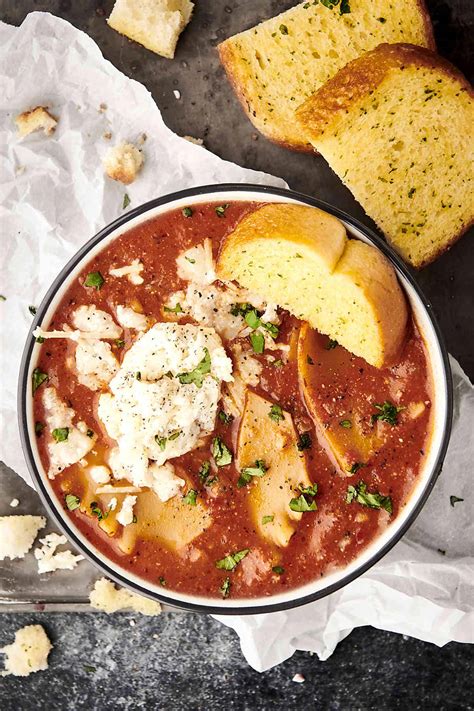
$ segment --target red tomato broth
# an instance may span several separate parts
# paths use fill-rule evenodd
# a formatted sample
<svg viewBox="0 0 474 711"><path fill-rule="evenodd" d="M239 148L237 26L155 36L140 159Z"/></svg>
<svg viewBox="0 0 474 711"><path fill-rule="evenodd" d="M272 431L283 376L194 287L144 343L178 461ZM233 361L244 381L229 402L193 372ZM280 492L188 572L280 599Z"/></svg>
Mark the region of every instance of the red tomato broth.
<svg viewBox="0 0 474 711"><path fill-rule="evenodd" d="M431 377L424 342L412 318L400 360L394 367L378 370L339 347L326 351L327 337L316 334L317 358L314 366L317 377L312 386L320 407L327 410L323 428L315 426L307 408L301 386L293 344L301 322L283 310L278 342L293 343L288 362L275 366L263 356L256 356L263 365L261 380L255 391L291 412L298 432L308 432L313 445L305 453L310 479L318 484L317 511L304 513L287 548L279 548L263 540L253 527L246 502L251 485L237 489L238 472L234 463L217 471L219 482L211 489L202 485L197 474L202 462L211 459L210 442L217 433L232 451L236 451L239 421L226 425L217 419L215 429L204 446L172 460L178 475L186 478L209 508L213 524L182 551L172 552L155 540L140 538L132 554L124 554L118 546L118 537L108 536L98 525L97 519L78 510L66 511L93 546L122 567L157 585L162 578L170 591L220 598L220 586L228 576L231 581L230 598L270 596L301 585L348 564L368 546L396 517L407 501L419 474L430 433ZM258 207L258 203L232 202L220 218L215 211L217 203L191 205L193 216L185 217L181 209L168 212L127 231L88 263L72 283L48 327L60 330L78 305L93 304L113 314L113 306L138 300L145 314L163 322L162 306L169 295L186 285L177 277L175 260L179 253L210 237L216 257L222 240L245 214ZM358 400L369 429L375 404L394 399L393 387L402 383L405 400L427 403L425 411L413 420L402 410L397 426L377 422L383 431L384 444L356 474L345 477L336 465L324 439L324 428L330 428L340 421L344 400ZM49 375L49 384L56 387L59 395L99 436L94 455L87 455L88 462L103 460L103 451L114 445L96 417L98 394L79 384L66 360L73 357L75 345L68 340L48 340L41 346L37 366ZM348 484L356 485L362 479L370 490L392 497L393 514L345 502ZM66 491L82 496L86 487L80 465L72 465L51 482L62 503ZM127 264L138 257L142 262L144 283L137 287L124 278L109 277L109 269ZM248 548L250 552L232 572L217 569L215 563L228 554ZM87 273L99 270L106 280L100 290L83 286ZM47 439L50 435L46 431L37 439L42 463L48 469ZM34 399L34 420L45 421L40 387ZM124 330L125 347L112 346L119 360L133 340L130 332ZM282 566L284 574L274 573L273 566ZM281 358L278 350L273 352L275 359Z"/></svg>

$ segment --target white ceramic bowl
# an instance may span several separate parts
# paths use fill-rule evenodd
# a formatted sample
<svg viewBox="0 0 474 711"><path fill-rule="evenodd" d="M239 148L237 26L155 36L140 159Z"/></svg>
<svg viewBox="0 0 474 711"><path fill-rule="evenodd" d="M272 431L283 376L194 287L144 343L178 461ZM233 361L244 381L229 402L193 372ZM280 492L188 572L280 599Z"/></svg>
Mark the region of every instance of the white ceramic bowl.
<svg viewBox="0 0 474 711"><path fill-rule="evenodd" d="M452 388L448 357L439 329L434 319L431 306L424 297L415 280L400 259L386 243L364 226L341 211L323 202L291 191L243 184L228 184L193 188L154 200L130 211L102 230L82 247L56 278L39 307L24 350L20 372L19 391L19 425L25 457L36 487L49 513L76 547L111 579L141 594L181 608L209 613L230 614L251 614L280 610L301 605L329 594L355 579L385 555L407 530L422 508L437 479L448 444L452 415ZM209 201L220 202L247 201L296 203L319 207L341 219L351 236L378 247L392 263L412 308L426 345L434 382L434 428L424 464L408 503L390 526L347 566L319 579L271 597L223 600L173 592L136 576L112 561L90 543L67 515L53 489L40 460L34 429L31 383L31 375L36 363L39 347L32 336L32 331L38 326L47 329L55 311L69 286L87 262L125 231L169 210Z"/></svg>

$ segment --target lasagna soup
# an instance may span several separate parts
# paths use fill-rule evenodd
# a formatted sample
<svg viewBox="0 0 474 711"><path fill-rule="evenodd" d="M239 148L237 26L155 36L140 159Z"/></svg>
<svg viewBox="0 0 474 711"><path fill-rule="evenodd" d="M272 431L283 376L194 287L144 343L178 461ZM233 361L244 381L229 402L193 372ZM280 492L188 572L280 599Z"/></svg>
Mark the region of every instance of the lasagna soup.
<svg viewBox="0 0 474 711"><path fill-rule="evenodd" d="M33 378L35 430L42 462L66 513L91 543L119 565L146 580L181 593L233 599L269 596L308 582L348 564L393 522L406 504L422 468L430 434L431 378L424 343L411 312L403 322L403 337L391 361L378 368L343 347L332 333L320 332L276 300L274 282L256 292L219 271L219 254L237 226L263 206L238 200L230 204L200 203L165 213L122 234L101 251L72 283L47 328L34 331L40 346ZM248 261L264 259L249 248Z"/></svg>

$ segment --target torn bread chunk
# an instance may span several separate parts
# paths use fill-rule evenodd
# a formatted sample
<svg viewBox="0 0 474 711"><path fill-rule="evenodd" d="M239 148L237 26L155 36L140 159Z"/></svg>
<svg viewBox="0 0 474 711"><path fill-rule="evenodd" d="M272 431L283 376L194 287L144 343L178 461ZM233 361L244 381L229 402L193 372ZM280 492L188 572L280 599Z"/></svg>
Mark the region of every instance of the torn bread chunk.
<svg viewBox="0 0 474 711"><path fill-rule="evenodd" d="M43 574L61 569L68 570L74 569L80 561L84 560L83 555L75 555L69 550L61 551L56 554L56 549L60 546L68 543L66 536L52 532L39 541L42 545L34 550L34 554L38 564L38 574Z"/></svg>
<svg viewBox="0 0 474 711"><path fill-rule="evenodd" d="M127 590L123 588L116 588L113 583L104 578L100 578L95 584L89 596L91 606L96 609L109 614L122 610L130 610L148 616L155 616L161 613L161 606L159 603Z"/></svg>
<svg viewBox="0 0 474 711"><path fill-rule="evenodd" d="M144 280L140 273L143 271L143 263L139 260L135 258L129 265L125 265L121 267L113 268L109 269L109 275L117 278L126 277L131 283L135 285L139 285L143 284Z"/></svg>
<svg viewBox="0 0 474 711"><path fill-rule="evenodd" d="M50 466L48 473L49 478L53 478L64 469L78 462L90 452L98 436L83 422L74 423L75 411L67 406L59 397L54 387L47 387L43 393L43 403L45 410L45 419L49 434L47 447L49 456Z"/></svg>
<svg viewBox="0 0 474 711"><path fill-rule="evenodd" d="M190 21L194 5L190 0L116 0L113 10L107 21L110 27L140 44L159 55L170 59L174 57L175 50L180 33Z"/></svg>
<svg viewBox="0 0 474 711"><path fill-rule="evenodd" d="M22 137L26 136L35 131L43 130L46 135L51 135L55 130L57 123L57 119L51 114L49 112L46 107L38 106L36 108L22 113L15 118L15 122L17 126L19 136Z"/></svg>
<svg viewBox="0 0 474 711"><path fill-rule="evenodd" d="M130 143L123 142L109 149L103 161L104 168L107 175L112 179L127 185L131 184L136 178L142 167L144 160L142 152Z"/></svg>
<svg viewBox="0 0 474 711"><path fill-rule="evenodd" d="M41 625L28 625L18 630L15 634L15 638L14 642L0 649L0 653L6 654L5 665L5 669L1 672L1 676L13 675L14 676L25 677L33 673L48 669L48 656L53 646L50 641L44 629Z"/></svg>
<svg viewBox="0 0 474 711"><path fill-rule="evenodd" d="M0 516L0 562L8 558L11 560L23 558L32 547L39 530L46 526L46 520L43 516L21 515Z"/></svg>

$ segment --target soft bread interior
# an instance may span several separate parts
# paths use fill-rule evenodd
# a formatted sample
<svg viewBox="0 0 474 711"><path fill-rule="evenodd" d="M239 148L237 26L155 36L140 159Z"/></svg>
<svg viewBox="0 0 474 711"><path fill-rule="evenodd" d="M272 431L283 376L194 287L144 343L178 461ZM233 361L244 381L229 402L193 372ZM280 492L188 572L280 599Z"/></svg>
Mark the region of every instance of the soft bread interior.
<svg viewBox="0 0 474 711"><path fill-rule="evenodd" d="M396 357L403 340L407 318L407 306L393 268L383 255L374 247L355 240L348 240L343 224L336 218L318 209L298 205L270 204L262 207L243 219L226 239L220 253L217 267L219 278L236 280L240 285L279 305L376 367L384 367Z"/></svg>

